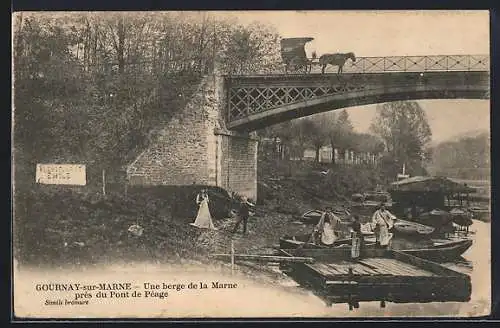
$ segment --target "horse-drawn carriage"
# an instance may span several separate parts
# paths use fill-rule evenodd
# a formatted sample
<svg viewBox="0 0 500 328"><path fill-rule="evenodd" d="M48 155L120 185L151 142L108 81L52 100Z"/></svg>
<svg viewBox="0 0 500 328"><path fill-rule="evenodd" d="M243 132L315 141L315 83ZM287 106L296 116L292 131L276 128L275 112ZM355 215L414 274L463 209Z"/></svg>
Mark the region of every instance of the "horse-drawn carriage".
<svg viewBox="0 0 500 328"><path fill-rule="evenodd" d="M293 71L297 71L306 73L310 72L312 64L312 60L308 59L305 49L305 45L309 42L313 41L315 39L311 37L299 37L295 38L287 38L281 39L281 51L282 59L285 65L285 72Z"/></svg>
<svg viewBox="0 0 500 328"><path fill-rule="evenodd" d="M328 65L338 66L338 74L342 73L342 69L347 60L351 59L353 63L357 60L353 52L345 53L324 54L317 59L314 51L311 59L308 58L305 49L306 44L314 40L312 37L296 37L294 38L285 38L281 39L281 54L283 62L285 65L285 73L291 72L306 73L310 73L313 65L318 65L322 67L322 75Z"/></svg>

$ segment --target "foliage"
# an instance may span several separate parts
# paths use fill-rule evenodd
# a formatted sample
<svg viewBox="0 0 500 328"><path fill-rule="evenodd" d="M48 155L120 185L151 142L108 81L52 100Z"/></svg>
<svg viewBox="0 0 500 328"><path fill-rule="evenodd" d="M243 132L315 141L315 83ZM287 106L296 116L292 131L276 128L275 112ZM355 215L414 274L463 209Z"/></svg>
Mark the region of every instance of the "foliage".
<svg viewBox="0 0 500 328"><path fill-rule="evenodd" d="M423 174L422 170L426 146L430 142L432 134L427 119L426 114L417 102L410 101L406 102L396 102L386 103L377 106L377 114L371 126L371 130L381 138L385 145L387 152L386 156L383 162L386 170L386 174L393 177L400 171L403 164L406 164L407 172L411 175Z"/></svg>
<svg viewBox="0 0 500 328"><path fill-rule="evenodd" d="M464 136L457 140L452 140L440 143L432 149L433 156L431 165L432 169L436 175L442 175L465 179L484 179L490 176L490 138L488 132L484 132L474 136Z"/></svg>
<svg viewBox="0 0 500 328"><path fill-rule="evenodd" d="M329 173L325 175L317 173L325 168L315 162L285 161L279 162L263 159L259 161L258 182L259 194L263 202L270 204L280 204L286 208L292 209L306 205L307 208L319 206L322 202L336 200L343 201L350 198L351 194L373 190L382 182L381 173L377 167L335 165L330 167ZM284 177L290 172L290 176ZM299 212L294 214L303 214Z"/></svg>
<svg viewBox="0 0 500 328"><path fill-rule="evenodd" d="M217 66L221 73L241 73L251 71L270 70L279 63L277 42L279 37L271 28L257 24L243 26L202 13L104 13L18 14L15 21L14 58L14 138L18 172L26 172L27 177L15 176L22 180L31 181L35 162L79 162L95 168L108 168L112 171L119 171L135 157L153 137L155 127L168 120L177 111L182 109L204 74L210 73Z"/></svg>
<svg viewBox="0 0 500 328"><path fill-rule="evenodd" d="M383 152L385 148L383 142L376 136L366 133L359 133L355 132L347 111L343 109L338 116L334 111L327 112L293 120L271 126L259 131L259 136L272 138L279 137L282 142L290 148L291 153L296 157L301 157L305 149L311 147L315 150L317 163L319 160L319 154L321 147L328 145L332 146L332 152L336 149L342 154L347 150L352 150L356 152L362 152L375 154L379 154Z"/></svg>

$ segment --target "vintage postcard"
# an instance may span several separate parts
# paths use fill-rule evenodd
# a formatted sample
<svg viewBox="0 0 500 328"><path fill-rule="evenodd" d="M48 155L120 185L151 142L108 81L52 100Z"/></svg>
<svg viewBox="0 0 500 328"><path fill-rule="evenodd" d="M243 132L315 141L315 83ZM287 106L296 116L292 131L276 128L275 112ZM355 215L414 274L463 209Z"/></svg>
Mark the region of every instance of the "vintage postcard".
<svg viewBox="0 0 500 328"><path fill-rule="evenodd" d="M13 14L13 293L15 319L158 318L291 318L479 316L490 314L490 44L488 11L211 11L175 12L17 12Z"/></svg>

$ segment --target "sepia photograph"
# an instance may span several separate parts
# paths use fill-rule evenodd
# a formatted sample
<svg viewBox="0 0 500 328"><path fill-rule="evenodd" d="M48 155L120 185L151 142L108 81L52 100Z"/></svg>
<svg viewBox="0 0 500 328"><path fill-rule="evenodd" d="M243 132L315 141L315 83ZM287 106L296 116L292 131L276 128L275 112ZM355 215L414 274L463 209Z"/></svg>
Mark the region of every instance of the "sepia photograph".
<svg viewBox="0 0 500 328"><path fill-rule="evenodd" d="M331 11L243 11L19 12L12 13L12 268L13 319L108 319L268 318L477 317L491 314L490 18L487 10Z"/></svg>

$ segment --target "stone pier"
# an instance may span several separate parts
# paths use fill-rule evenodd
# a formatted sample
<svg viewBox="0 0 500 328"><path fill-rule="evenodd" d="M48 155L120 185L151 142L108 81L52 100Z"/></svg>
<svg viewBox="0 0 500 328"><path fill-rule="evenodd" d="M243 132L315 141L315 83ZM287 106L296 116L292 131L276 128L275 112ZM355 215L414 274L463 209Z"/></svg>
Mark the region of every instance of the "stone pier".
<svg viewBox="0 0 500 328"><path fill-rule="evenodd" d="M160 128L159 133L146 149L127 167L127 177L130 185L188 185L195 184L219 186L230 192L236 192L257 201L257 154L258 140L253 133L238 133L226 129L223 116L224 110L224 82L221 77L213 76L207 76L200 83L198 88L184 109L179 109L170 121Z"/></svg>

